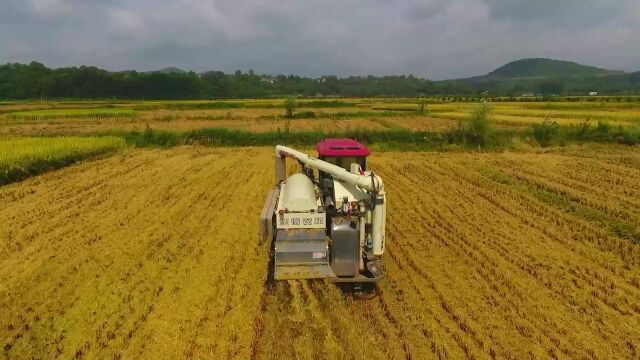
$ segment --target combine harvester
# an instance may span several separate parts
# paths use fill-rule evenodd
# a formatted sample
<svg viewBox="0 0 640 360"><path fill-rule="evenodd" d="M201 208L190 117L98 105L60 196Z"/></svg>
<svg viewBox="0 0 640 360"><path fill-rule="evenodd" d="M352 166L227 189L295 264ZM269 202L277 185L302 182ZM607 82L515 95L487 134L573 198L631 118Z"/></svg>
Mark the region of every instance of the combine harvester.
<svg viewBox="0 0 640 360"><path fill-rule="evenodd" d="M261 241L272 241L272 261L270 266L271 276L276 280L307 279L328 279L335 282L361 284L374 284L384 277L381 257L385 249L385 222L386 214L385 193L382 179L372 172L367 171L367 157L371 152L361 143L348 139L328 139L317 144L318 159L285 146L277 146L275 150L275 189L270 192L261 215L260 233ZM296 159L302 167L300 173L286 177L286 157ZM318 171L318 178L314 173L314 169Z"/></svg>

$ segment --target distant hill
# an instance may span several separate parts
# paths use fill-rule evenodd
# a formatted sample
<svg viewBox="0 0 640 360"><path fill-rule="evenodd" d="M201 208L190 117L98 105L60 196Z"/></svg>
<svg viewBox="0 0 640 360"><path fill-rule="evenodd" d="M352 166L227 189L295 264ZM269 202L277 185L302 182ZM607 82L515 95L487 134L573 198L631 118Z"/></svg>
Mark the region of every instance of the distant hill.
<svg viewBox="0 0 640 360"><path fill-rule="evenodd" d="M482 77L494 79L497 78L521 79L544 78L567 77L584 77L622 74L625 72L604 69L580 64L574 62L557 60L542 58L534 58L530 59L524 59L511 62L497 69Z"/></svg>
<svg viewBox="0 0 640 360"><path fill-rule="evenodd" d="M184 70L176 67L167 67L157 71L158 72L165 74L185 74L188 72Z"/></svg>
<svg viewBox="0 0 640 360"><path fill-rule="evenodd" d="M481 93L488 92L493 95L547 94L552 95L568 94L579 95L584 95L594 91L605 94L637 93L640 86L638 74L605 69L579 64L574 62L540 58L533 58L514 61L500 67L485 75L468 78L437 82L436 84L460 91L466 90L475 93Z"/></svg>

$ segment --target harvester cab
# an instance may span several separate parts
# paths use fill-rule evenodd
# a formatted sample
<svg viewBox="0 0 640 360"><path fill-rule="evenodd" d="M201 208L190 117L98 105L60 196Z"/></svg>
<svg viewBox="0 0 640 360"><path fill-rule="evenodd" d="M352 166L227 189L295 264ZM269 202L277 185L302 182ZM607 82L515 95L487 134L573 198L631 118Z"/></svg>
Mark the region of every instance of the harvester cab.
<svg viewBox="0 0 640 360"><path fill-rule="evenodd" d="M318 159L285 146L277 146L275 152L275 187L268 196L261 215L260 233L261 239L272 243L271 276L276 280L325 278L337 282L374 283L383 278L382 257L384 252L386 208L384 186L381 178L367 169L367 158L371 153L362 143L349 139L328 139L317 144ZM297 159L301 166L302 172L286 177L286 157Z"/></svg>

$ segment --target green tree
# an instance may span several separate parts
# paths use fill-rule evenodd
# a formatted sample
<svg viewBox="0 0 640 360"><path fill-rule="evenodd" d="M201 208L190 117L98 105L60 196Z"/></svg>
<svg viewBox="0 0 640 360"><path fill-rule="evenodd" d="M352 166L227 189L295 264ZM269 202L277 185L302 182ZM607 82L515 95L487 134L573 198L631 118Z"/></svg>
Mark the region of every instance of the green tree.
<svg viewBox="0 0 640 360"><path fill-rule="evenodd" d="M298 106L297 101L295 96L290 96L285 99L284 103L285 115L286 118L292 119L294 116L295 111L297 107Z"/></svg>
<svg viewBox="0 0 640 360"><path fill-rule="evenodd" d="M494 132L494 125L490 118L491 106L489 103L483 102L474 108L469 121L464 128L465 140L470 143L480 146L484 146L488 145Z"/></svg>

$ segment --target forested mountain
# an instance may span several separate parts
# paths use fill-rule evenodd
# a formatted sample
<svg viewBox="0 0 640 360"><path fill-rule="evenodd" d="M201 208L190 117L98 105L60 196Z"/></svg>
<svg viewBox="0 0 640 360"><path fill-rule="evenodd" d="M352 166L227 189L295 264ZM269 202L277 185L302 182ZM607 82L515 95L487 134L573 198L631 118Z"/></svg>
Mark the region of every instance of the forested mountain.
<svg viewBox="0 0 640 360"><path fill-rule="evenodd" d="M494 95L507 95L518 96L524 94L553 95L585 95L590 92L595 91L604 95L627 94L636 94L640 92L640 73L626 73L621 71L609 70L580 64L573 62L541 58L516 60L496 69L486 75L454 80L472 92L482 92L486 91Z"/></svg>
<svg viewBox="0 0 640 360"><path fill-rule="evenodd" d="M624 72L603 69L591 66L583 65L573 62L540 58L525 59L514 61L502 66L486 75L486 77L501 78L539 78L562 77L581 77L624 74Z"/></svg>

